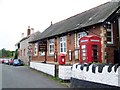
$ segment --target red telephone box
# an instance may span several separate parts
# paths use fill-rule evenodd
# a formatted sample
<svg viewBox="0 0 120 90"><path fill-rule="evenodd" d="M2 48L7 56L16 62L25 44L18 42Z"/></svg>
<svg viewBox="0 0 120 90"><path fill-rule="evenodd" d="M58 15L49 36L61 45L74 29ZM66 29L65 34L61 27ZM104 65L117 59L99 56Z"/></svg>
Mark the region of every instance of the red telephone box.
<svg viewBox="0 0 120 90"><path fill-rule="evenodd" d="M96 62L100 62L101 63L102 62L101 55L101 38L97 36L93 35L87 35L89 36L85 36L81 38L80 39L79 43L80 41L79 45L80 43L80 63L87 63Z"/></svg>
<svg viewBox="0 0 120 90"><path fill-rule="evenodd" d="M65 58L65 54L61 53L60 55L59 53L58 59L58 63L62 65L65 64L66 60Z"/></svg>

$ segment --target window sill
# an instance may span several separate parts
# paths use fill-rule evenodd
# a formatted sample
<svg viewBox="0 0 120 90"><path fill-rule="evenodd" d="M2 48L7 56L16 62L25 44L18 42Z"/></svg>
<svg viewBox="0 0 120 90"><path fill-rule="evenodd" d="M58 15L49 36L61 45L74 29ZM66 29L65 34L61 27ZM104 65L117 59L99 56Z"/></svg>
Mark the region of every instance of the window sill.
<svg viewBox="0 0 120 90"><path fill-rule="evenodd" d="M107 44L107 47L115 47L115 45L111 44Z"/></svg>
<svg viewBox="0 0 120 90"><path fill-rule="evenodd" d="M66 52L62 52L58 53L61 54L61 53L66 55L68 53Z"/></svg>
<svg viewBox="0 0 120 90"><path fill-rule="evenodd" d="M76 46L75 50L79 50L81 48L77 47Z"/></svg>
<svg viewBox="0 0 120 90"><path fill-rule="evenodd" d="M46 55L49 56L54 56L54 54L48 54L50 55Z"/></svg>
<svg viewBox="0 0 120 90"><path fill-rule="evenodd" d="M39 55L42 56L46 56L44 55Z"/></svg>

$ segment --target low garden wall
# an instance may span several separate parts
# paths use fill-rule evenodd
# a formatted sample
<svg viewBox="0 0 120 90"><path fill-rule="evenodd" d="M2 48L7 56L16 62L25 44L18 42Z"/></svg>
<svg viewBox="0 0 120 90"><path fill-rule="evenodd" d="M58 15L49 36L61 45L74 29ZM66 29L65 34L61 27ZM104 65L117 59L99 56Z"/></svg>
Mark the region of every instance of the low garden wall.
<svg viewBox="0 0 120 90"><path fill-rule="evenodd" d="M63 80L70 80L71 76L71 70L72 66L64 65L59 65L58 74L59 78Z"/></svg>
<svg viewBox="0 0 120 90"><path fill-rule="evenodd" d="M30 67L37 70L47 74L55 77L55 72L56 68L55 70L56 66L54 64L50 64L37 62L30 62Z"/></svg>
<svg viewBox="0 0 120 90"><path fill-rule="evenodd" d="M36 62L30 62L30 67L37 70L52 76L56 77L56 74L58 74L58 78L64 80L70 80L71 76L71 70L72 66L64 65L58 65L58 70L56 69L56 65L55 64L51 64ZM58 71L58 72L57 73L57 71Z"/></svg>
<svg viewBox="0 0 120 90"><path fill-rule="evenodd" d="M81 64L81 65L77 63L78 64L74 64L72 68L71 77L71 87L80 88L106 88L113 87L117 88L115 87L120 87L120 66L118 64L114 65L110 64L109 65L101 64Z"/></svg>

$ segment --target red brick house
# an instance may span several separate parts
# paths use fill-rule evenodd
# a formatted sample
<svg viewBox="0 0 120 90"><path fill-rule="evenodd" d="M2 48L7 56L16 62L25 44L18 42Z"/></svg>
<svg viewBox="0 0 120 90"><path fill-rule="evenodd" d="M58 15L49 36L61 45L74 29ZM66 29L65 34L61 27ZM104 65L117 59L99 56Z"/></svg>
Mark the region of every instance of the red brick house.
<svg viewBox="0 0 120 90"><path fill-rule="evenodd" d="M108 2L96 7L81 13L66 19L57 23L50 25L46 30L42 32L41 36L30 42L31 43L33 44L33 50L32 61L38 61L42 62L45 61L48 63L58 63L58 55L61 53L65 54L66 62L66 64L73 64L77 62L79 62L79 39L84 36L89 35L96 35L101 38L101 42L102 48L101 46L102 58L102 62L105 63L119 63L120 61L120 38L120 2L116 0L117 1L112 1ZM44 41L45 41L47 46L46 51L43 51L39 50L39 44Z"/></svg>

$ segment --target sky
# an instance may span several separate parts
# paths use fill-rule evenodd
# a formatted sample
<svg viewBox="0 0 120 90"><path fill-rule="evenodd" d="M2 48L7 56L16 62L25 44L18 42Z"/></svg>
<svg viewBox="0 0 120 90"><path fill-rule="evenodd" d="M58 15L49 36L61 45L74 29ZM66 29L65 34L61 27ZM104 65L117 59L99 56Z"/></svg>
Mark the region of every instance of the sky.
<svg viewBox="0 0 120 90"><path fill-rule="evenodd" d="M15 44L21 40L21 33L24 33L24 36L27 36L27 29L29 25L32 28L34 28L34 32L38 31L43 32L46 28L50 26L51 22L51 20L53 24L60 21L68 18L82 12L90 9L99 5L107 2L111 0L0 0L0 49L6 48L4 49L9 50L15 50Z"/></svg>

